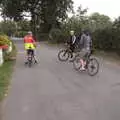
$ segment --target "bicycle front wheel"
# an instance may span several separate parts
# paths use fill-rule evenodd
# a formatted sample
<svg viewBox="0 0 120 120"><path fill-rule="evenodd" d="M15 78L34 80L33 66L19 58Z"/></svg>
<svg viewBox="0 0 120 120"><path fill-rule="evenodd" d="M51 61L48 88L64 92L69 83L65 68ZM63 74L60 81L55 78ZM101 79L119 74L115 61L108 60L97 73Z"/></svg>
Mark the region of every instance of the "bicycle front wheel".
<svg viewBox="0 0 120 120"><path fill-rule="evenodd" d="M73 62L73 65L74 69L78 71L78 69L79 71L82 65L80 61L81 57L80 59L80 56L76 56Z"/></svg>
<svg viewBox="0 0 120 120"><path fill-rule="evenodd" d="M61 50L58 54L58 59L61 61L66 62L69 58L70 55L68 51L66 50Z"/></svg>
<svg viewBox="0 0 120 120"><path fill-rule="evenodd" d="M95 58L90 58L90 59L87 64L87 71L90 76L95 76L99 71L99 63L97 59Z"/></svg>

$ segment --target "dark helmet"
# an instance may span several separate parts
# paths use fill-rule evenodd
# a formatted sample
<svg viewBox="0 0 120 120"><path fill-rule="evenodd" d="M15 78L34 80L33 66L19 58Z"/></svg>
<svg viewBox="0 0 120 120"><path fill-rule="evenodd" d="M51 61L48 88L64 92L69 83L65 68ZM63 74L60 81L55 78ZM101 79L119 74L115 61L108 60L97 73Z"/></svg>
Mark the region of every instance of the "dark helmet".
<svg viewBox="0 0 120 120"><path fill-rule="evenodd" d="M82 30L82 33L88 35L90 34L89 30Z"/></svg>

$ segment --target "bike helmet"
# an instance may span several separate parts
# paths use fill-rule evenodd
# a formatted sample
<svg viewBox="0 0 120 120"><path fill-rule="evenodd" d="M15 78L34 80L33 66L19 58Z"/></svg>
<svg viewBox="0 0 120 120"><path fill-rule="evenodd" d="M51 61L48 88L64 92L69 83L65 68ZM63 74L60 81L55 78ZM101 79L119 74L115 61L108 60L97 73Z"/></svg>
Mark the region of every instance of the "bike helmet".
<svg viewBox="0 0 120 120"><path fill-rule="evenodd" d="M30 31L28 31L28 34L32 34L32 32Z"/></svg>
<svg viewBox="0 0 120 120"><path fill-rule="evenodd" d="M71 30L70 33L72 35L74 35L75 31Z"/></svg>

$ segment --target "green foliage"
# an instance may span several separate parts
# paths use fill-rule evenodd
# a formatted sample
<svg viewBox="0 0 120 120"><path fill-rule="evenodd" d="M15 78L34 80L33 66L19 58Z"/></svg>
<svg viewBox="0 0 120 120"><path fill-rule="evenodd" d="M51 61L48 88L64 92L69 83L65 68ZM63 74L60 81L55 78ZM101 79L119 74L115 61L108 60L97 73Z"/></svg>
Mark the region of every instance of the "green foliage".
<svg viewBox="0 0 120 120"><path fill-rule="evenodd" d="M43 31L48 33L51 29L57 26L58 27L61 22L67 17L67 12L71 10L72 10L73 1L71 0L6 0L2 2L2 15L5 17L9 17L11 20L12 18L16 21L21 20L25 16L27 15L23 13L27 12L30 13L32 20L31 18L31 23L32 29L35 33L36 31L36 25L40 25L43 26L42 33Z"/></svg>
<svg viewBox="0 0 120 120"><path fill-rule="evenodd" d="M15 32L14 36L19 37L23 37L29 32L27 31L17 31L19 32Z"/></svg>
<svg viewBox="0 0 120 120"><path fill-rule="evenodd" d="M65 37L61 30L59 29L52 29L49 34L49 40L53 43L61 43L65 41L64 37L65 39Z"/></svg>
<svg viewBox="0 0 120 120"><path fill-rule="evenodd" d="M92 32L93 31L101 29L104 29L110 27L108 28L112 27L112 23L109 17L105 15L97 13L93 13L89 18L89 21Z"/></svg>
<svg viewBox="0 0 120 120"><path fill-rule="evenodd" d="M8 61L4 63L3 66L0 67L0 101L4 99L3 98L8 94L8 87L10 83L10 78L12 74L13 68L13 66L14 62L12 61Z"/></svg>
<svg viewBox="0 0 120 120"><path fill-rule="evenodd" d="M111 49L113 44L112 41L112 35L111 37L112 30L110 29L106 29L108 28L101 30L97 30L93 33L93 37L94 43L95 48L103 50L110 50Z"/></svg>
<svg viewBox="0 0 120 120"><path fill-rule="evenodd" d="M40 31L37 35L37 40L40 41L46 41L50 38L49 37L48 33L42 33Z"/></svg>
<svg viewBox="0 0 120 120"><path fill-rule="evenodd" d="M5 45L9 45L10 43L10 42L9 38L5 35L0 35L0 46Z"/></svg>
<svg viewBox="0 0 120 120"><path fill-rule="evenodd" d="M13 50L9 53L8 54L7 50L5 50L3 51L4 55L4 60L6 61L10 61L15 59L17 52L16 47L12 41L12 48Z"/></svg>
<svg viewBox="0 0 120 120"><path fill-rule="evenodd" d="M13 35L16 29L16 27L15 22L11 21L7 21L9 20L0 22L0 32L5 34L9 36Z"/></svg>
<svg viewBox="0 0 120 120"><path fill-rule="evenodd" d="M24 31L22 32L26 31L30 31L31 30L30 21L26 20L22 20L18 22L17 21L17 26L19 31Z"/></svg>
<svg viewBox="0 0 120 120"><path fill-rule="evenodd" d="M5 21L1 21L0 24L0 34L5 34L9 36L24 37L22 36L26 35L27 32L31 30L30 23L30 21L26 20L22 20L18 22L13 21L9 20Z"/></svg>
<svg viewBox="0 0 120 120"><path fill-rule="evenodd" d="M120 33L119 35L120 31L119 29L110 28L108 29L107 27L106 29L100 30L95 31L93 35L94 44L95 48L106 51L109 51L118 53L120 56Z"/></svg>
<svg viewBox="0 0 120 120"><path fill-rule="evenodd" d="M10 60L13 55L13 51L15 51L16 48L15 47L14 43L10 40L8 36L4 35L0 35L0 46L5 45L11 46L10 45L11 42L12 44L12 46L13 50L10 54L9 52L8 54L7 49L3 49L3 52L5 61L8 60Z"/></svg>

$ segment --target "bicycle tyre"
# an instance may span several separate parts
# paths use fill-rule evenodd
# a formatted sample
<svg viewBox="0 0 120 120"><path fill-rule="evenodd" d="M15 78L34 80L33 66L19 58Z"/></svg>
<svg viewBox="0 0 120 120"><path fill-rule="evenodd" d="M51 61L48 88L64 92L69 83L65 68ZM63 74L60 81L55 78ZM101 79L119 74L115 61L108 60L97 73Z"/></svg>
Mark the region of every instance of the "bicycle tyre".
<svg viewBox="0 0 120 120"><path fill-rule="evenodd" d="M31 69L32 66L32 57L28 59L28 65Z"/></svg>
<svg viewBox="0 0 120 120"><path fill-rule="evenodd" d="M81 64L80 60L80 56L76 56L73 62L73 66L76 71L79 71L82 65Z"/></svg>
<svg viewBox="0 0 120 120"><path fill-rule="evenodd" d="M59 51L58 55L58 59L63 62L66 62L69 58L70 55L68 51L66 50L63 50ZM63 58L61 57L62 53L65 57L66 55L66 58Z"/></svg>
<svg viewBox="0 0 120 120"><path fill-rule="evenodd" d="M29 68L33 67L32 66L32 63L30 61L28 64Z"/></svg>
<svg viewBox="0 0 120 120"><path fill-rule="evenodd" d="M99 63L97 59L95 58L91 58L88 60L87 67L87 71L90 76L95 76L99 71ZM96 63L96 71L93 72L92 73L90 69L94 69L95 65ZM89 65L92 64L91 66Z"/></svg>

